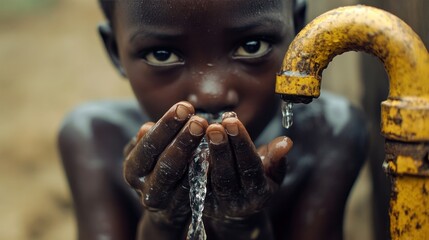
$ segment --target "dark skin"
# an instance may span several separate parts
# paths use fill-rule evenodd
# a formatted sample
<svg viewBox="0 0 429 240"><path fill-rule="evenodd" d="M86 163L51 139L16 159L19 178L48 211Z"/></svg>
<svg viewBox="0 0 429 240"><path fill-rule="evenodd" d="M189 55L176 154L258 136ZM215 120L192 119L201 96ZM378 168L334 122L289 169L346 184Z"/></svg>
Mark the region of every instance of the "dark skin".
<svg viewBox="0 0 429 240"><path fill-rule="evenodd" d="M112 60L122 74L128 78L136 97L137 101L93 103L79 107L66 121L60 134L59 146L75 203L80 239L102 239L105 235L113 239L181 239L186 235L190 213L189 207L187 169L193 153L203 137L209 140L210 164L204 213L204 222L209 239L342 239L342 225L345 202L365 156L366 130L360 113L341 98L327 95L308 106L295 107L295 124L287 133L290 138L283 136L278 115L280 99L274 94L275 75L279 68L287 47L294 35L292 3L288 1L237 0L231 1L208 0L204 1L192 0L159 1L153 0L122 0L116 4L111 26L101 26L100 32ZM238 117L227 118L217 123L206 121L227 111L234 111ZM285 159L287 153L289 161L287 169Z"/></svg>

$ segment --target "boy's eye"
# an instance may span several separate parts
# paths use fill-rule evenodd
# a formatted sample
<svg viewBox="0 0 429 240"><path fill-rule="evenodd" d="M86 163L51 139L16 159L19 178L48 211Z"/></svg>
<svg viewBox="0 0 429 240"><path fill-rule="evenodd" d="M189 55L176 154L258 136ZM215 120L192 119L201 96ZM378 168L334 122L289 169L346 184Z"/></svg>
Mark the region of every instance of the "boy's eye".
<svg viewBox="0 0 429 240"><path fill-rule="evenodd" d="M172 51L160 49L161 50L154 50L147 53L144 57L144 58L148 64L156 66L168 66L172 65L181 64L183 63L183 60L179 58L179 56L172 52Z"/></svg>
<svg viewBox="0 0 429 240"><path fill-rule="evenodd" d="M271 44L265 41L259 40L253 40L246 42L243 44L235 51L234 56L236 58L257 58L263 56L268 53L271 49Z"/></svg>

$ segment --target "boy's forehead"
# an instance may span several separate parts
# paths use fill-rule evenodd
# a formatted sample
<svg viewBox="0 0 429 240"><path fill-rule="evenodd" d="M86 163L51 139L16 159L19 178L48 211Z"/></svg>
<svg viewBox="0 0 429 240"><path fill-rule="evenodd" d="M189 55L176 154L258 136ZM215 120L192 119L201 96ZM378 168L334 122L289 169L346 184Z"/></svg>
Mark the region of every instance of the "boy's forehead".
<svg viewBox="0 0 429 240"><path fill-rule="evenodd" d="M228 20L253 17L262 14L272 13L275 14L292 14L292 5L290 0L121 0L117 2L116 13L120 13L118 17L130 24L149 24L153 25L166 23L167 24L173 24L179 19L194 18L213 18L213 22L216 22L218 16L232 18Z"/></svg>

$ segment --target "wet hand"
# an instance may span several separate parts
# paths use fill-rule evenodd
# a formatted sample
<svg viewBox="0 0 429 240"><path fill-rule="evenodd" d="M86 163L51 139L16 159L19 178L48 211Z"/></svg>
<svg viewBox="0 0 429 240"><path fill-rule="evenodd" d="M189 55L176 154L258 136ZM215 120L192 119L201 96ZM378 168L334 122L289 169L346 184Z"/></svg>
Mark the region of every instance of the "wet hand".
<svg viewBox="0 0 429 240"><path fill-rule="evenodd" d="M187 168L193 153L199 144L208 125L206 120L197 116L193 116L194 112L194 108L188 102L181 102L176 104L165 113L165 114L156 124L151 122L144 124L141 128L136 138L125 150L124 176L129 185L135 189L139 195L142 204L148 211L144 214L151 217L153 221L169 225L183 225L188 219L190 210L189 205L189 187L187 173Z"/></svg>
<svg viewBox="0 0 429 240"><path fill-rule="evenodd" d="M265 208L268 201L272 195L279 187L285 175L286 167L285 156L292 146L292 141L286 137L279 137L275 139L268 144L256 149L246 129L239 119L233 117L223 119L222 124L213 124L209 126L206 132L209 140L210 158L210 163L208 183L208 190L204 212L205 216L218 222L239 221L244 220L253 215L260 212Z"/></svg>

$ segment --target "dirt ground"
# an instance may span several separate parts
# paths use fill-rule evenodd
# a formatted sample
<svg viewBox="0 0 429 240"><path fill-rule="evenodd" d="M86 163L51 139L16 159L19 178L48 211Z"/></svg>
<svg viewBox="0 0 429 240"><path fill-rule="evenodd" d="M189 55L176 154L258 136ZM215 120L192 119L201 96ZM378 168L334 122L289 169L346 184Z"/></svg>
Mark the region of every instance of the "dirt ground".
<svg viewBox="0 0 429 240"><path fill-rule="evenodd" d="M0 117L0 155L1 159L0 176L0 188L2 192L0 196L0 239L64 239L76 239L74 219L72 213L72 204L67 185L56 150L56 135L63 117L75 106L86 101L111 97L116 98L131 96L127 83L118 77L107 60L96 33L96 25L102 18L95 1L81 0L60 1L49 7L28 12L20 12L14 16L0 17Z"/></svg>
<svg viewBox="0 0 429 240"><path fill-rule="evenodd" d="M63 118L73 107L84 102L98 99L131 97L131 92L126 81L118 77L105 56L96 32L96 26L102 19L95 0L59 0L54 4L45 8L11 14L0 14L0 165L0 188L2 192L0 196L0 239L68 240L76 239L76 227L73 214L73 206L56 148L56 135ZM369 239L369 191L367 180L363 177L353 194L353 199L350 203L348 218L346 225L348 239ZM368 173L363 170L363 176Z"/></svg>

